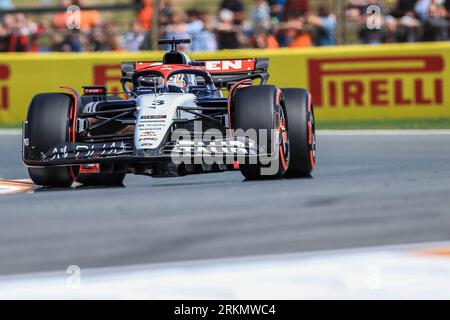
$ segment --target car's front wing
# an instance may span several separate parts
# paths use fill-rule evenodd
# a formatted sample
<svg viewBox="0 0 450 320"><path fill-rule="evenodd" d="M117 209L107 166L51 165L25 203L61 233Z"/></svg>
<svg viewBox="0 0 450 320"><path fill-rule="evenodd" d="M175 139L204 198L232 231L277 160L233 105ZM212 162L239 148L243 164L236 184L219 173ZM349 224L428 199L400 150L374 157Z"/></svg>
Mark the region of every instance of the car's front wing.
<svg viewBox="0 0 450 320"><path fill-rule="evenodd" d="M125 141L118 141L103 143L65 143L54 146L44 154L35 155L32 146L24 146L23 151L23 160L26 165L36 167L81 165L86 164L124 162L148 162L165 161L182 162L202 159L225 164L231 163L240 157L257 157L258 151L252 141L240 141L234 138L229 140L205 141L189 141L169 142L157 149L151 149L135 150L133 143Z"/></svg>

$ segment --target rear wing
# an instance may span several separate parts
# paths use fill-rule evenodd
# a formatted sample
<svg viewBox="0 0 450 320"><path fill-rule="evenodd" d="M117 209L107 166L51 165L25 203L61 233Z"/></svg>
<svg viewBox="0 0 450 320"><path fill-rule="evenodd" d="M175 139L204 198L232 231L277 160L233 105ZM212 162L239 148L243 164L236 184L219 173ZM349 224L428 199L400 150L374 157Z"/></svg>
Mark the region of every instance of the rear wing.
<svg viewBox="0 0 450 320"><path fill-rule="evenodd" d="M204 60L189 62L190 66L203 68L210 73L217 87L222 88L228 87L237 82L247 79L253 80L260 79L262 84L266 84L269 78L268 67L269 69L269 59L263 58L253 58L249 59L233 59L211 60ZM162 65L162 62L124 62L122 65L122 76L125 78L132 78L133 74L152 66Z"/></svg>
<svg viewBox="0 0 450 320"><path fill-rule="evenodd" d="M260 79L262 84L266 84L270 76L268 72L269 66L269 59L257 59L254 58L250 59L222 60L212 60L196 61L205 64L205 68L212 76L216 86L220 88L229 87L235 83L247 79Z"/></svg>

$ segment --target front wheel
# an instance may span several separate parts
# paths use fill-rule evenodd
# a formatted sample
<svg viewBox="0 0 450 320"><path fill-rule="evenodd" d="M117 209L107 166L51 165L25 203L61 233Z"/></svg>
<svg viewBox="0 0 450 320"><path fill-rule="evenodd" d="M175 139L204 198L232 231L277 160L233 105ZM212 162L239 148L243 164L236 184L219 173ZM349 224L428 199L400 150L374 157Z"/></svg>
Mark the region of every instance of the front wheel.
<svg viewBox="0 0 450 320"><path fill-rule="evenodd" d="M249 159L243 163L239 163L241 173L249 180L273 178L283 176L288 169L290 160L290 147L287 124L287 120L282 92L274 86L268 85L255 86L239 89L236 94L234 100L234 109L235 129L246 132L244 136L248 137L247 132L251 131L256 137L256 141L258 152L258 157L256 163L251 163Z"/></svg>
<svg viewBox="0 0 450 320"><path fill-rule="evenodd" d="M74 106L72 97L70 95L58 93L48 93L35 96L32 101L28 110L27 119L27 126L29 143L33 150L33 154L37 157L59 144L71 141L73 133L71 129L74 115ZM28 168L29 175L31 179L36 185L48 187L70 187L73 183L78 172L78 167L50 167L46 168Z"/></svg>

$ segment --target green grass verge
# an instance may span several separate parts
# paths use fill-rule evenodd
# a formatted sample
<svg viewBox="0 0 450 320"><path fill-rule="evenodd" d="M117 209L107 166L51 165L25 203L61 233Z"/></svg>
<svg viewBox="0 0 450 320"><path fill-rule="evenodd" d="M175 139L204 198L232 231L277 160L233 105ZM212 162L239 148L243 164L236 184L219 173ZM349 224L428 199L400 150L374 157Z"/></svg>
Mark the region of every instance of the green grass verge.
<svg viewBox="0 0 450 320"><path fill-rule="evenodd" d="M450 129L450 119L408 119L404 120L382 120L360 121L317 121L317 129L328 130L347 130L370 129Z"/></svg>
<svg viewBox="0 0 450 320"><path fill-rule="evenodd" d="M384 120L362 121L317 121L317 129L322 130L347 130L370 129L450 129L450 119L412 119L408 120ZM17 123L15 124L0 124L0 129L21 129L21 123Z"/></svg>
<svg viewBox="0 0 450 320"><path fill-rule="evenodd" d="M5 124L0 123L0 129L20 129L22 128L22 124L21 123L17 123Z"/></svg>

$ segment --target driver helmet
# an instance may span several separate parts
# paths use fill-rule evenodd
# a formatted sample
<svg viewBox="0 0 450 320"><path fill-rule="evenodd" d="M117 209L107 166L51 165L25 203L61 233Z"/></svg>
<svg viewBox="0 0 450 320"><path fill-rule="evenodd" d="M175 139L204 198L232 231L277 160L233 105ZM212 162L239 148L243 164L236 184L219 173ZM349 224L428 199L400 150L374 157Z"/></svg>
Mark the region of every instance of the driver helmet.
<svg viewBox="0 0 450 320"><path fill-rule="evenodd" d="M187 75L181 74L176 74L178 75L171 76L168 81L167 84L169 87L171 86L179 88L182 92L186 92L188 87L188 80Z"/></svg>

